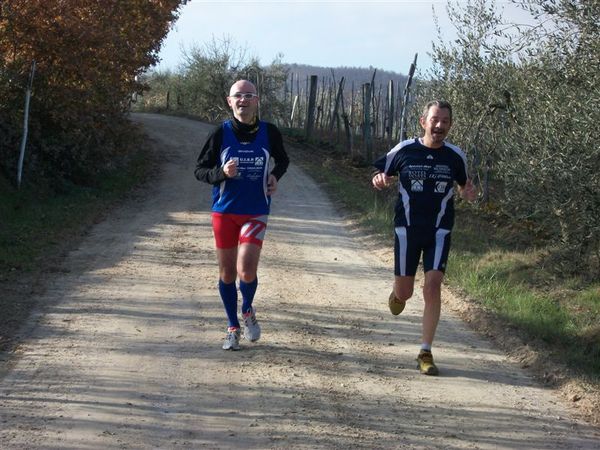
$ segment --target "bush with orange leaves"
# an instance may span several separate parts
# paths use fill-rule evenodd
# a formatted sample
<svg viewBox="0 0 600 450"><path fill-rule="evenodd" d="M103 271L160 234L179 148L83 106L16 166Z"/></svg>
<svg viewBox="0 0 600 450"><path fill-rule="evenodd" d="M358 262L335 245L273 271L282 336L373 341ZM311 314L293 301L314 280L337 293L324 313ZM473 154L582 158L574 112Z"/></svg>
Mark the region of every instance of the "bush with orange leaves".
<svg viewBox="0 0 600 450"><path fill-rule="evenodd" d="M138 75L157 62L161 43L186 0L0 0L0 170L9 179L14 179L23 119L24 95L32 62L37 61L31 101L30 124L25 179L32 181L39 177L65 179L80 184L93 183L96 176L122 156L122 140L127 129L124 113L127 109L129 95L144 88L136 81Z"/></svg>

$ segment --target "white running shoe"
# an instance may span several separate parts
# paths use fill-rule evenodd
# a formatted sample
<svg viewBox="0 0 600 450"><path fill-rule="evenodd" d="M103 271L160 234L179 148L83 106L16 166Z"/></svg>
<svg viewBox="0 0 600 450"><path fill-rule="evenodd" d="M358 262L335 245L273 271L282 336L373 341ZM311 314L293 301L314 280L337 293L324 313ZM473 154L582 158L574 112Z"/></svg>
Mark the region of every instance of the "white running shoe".
<svg viewBox="0 0 600 450"><path fill-rule="evenodd" d="M239 350L240 348L239 342L240 338L240 329L228 330L225 340L222 346L223 350Z"/></svg>
<svg viewBox="0 0 600 450"><path fill-rule="evenodd" d="M244 338L249 341L254 342L259 340L261 334L261 330L256 318L255 314L256 310L252 306L249 312L243 314L244 330Z"/></svg>

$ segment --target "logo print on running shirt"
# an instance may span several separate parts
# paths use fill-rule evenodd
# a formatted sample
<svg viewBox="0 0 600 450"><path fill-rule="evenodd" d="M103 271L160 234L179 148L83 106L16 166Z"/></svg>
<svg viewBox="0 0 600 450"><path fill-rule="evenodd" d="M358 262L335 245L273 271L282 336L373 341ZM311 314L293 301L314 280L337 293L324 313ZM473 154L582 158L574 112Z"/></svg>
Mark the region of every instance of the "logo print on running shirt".
<svg viewBox="0 0 600 450"><path fill-rule="evenodd" d="M427 155L426 159L430 160L435 158L430 154L428 155Z"/></svg>
<svg viewBox="0 0 600 450"><path fill-rule="evenodd" d="M438 181L436 182L435 191L437 193L445 193L447 184L447 182L443 181Z"/></svg>
<svg viewBox="0 0 600 450"><path fill-rule="evenodd" d="M414 192L422 192L423 190L423 180L411 180L411 190Z"/></svg>

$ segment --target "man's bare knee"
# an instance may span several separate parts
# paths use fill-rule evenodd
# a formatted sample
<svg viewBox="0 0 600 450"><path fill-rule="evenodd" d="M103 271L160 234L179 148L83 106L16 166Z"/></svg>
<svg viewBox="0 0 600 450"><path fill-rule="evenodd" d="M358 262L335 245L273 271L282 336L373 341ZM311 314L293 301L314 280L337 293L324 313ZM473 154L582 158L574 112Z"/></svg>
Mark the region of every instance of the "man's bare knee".
<svg viewBox="0 0 600 450"><path fill-rule="evenodd" d="M226 284L230 284L236 281L236 275L237 275L235 270L233 270L221 268L220 273L220 279Z"/></svg>
<svg viewBox="0 0 600 450"><path fill-rule="evenodd" d="M256 272L248 271L241 271L238 275L240 280L244 282L245 283L249 283L253 282L256 278Z"/></svg>
<svg viewBox="0 0 600 450"><path fill-rule="evenodd" d="M394 286L394 294L398 300L405 301L412 297L414 289L414 277L410 276L396 276Z"/></svg>
<svg viewBox="0 0 600 450"><path fill-rule="evenodd" d="M436 271L431 271L426 274L425 282L423 288L423 294L425 302L432 301L439 301L441 294L441 286L443 278L443 273Z"/></svg>
<svg viewBox="0 0 600 450"><path fill-rule="evenodd" d="M219 273L222 281L228 284L235 282L237 276L237 272L235 262L235 260L232 261L230 257L221 257L219 261Z"/></svg>
<svg viewBox="0 0 600 450"><path fill-rule="evenodd" d="M413 288L400 287L396 287L394 291L395 293L396 298L402 301L405 301L411 298L413 294Z"/></svg>

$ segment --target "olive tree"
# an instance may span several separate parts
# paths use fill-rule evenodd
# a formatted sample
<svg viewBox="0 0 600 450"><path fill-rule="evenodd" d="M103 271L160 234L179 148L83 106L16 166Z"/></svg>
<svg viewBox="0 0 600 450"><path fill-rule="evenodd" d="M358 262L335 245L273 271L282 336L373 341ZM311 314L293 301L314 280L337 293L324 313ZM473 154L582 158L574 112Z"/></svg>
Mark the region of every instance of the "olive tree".
<svg viewBox="0 0 600 450"><path fill-rule="evenodd" d="M532 0L514 2L532 16L528 26L505 23L494 2L483 0L470 0L448 6L448 13L457 30L457 41L449 43L441 41L433 47L432 55L436 63L429 80L421 84L420 95L425 98L442 97L452 102L455 107L456 125L451 136L466 148L478 173L493 177L490 202L499 212L519 221L527 221L544 232L554 244L553 254L562 269L600 274L600 231L597 218L600 212L600 150L597 146L600 96L599 92L600 38L598 21L600 2L579 0Z"/></svg>

